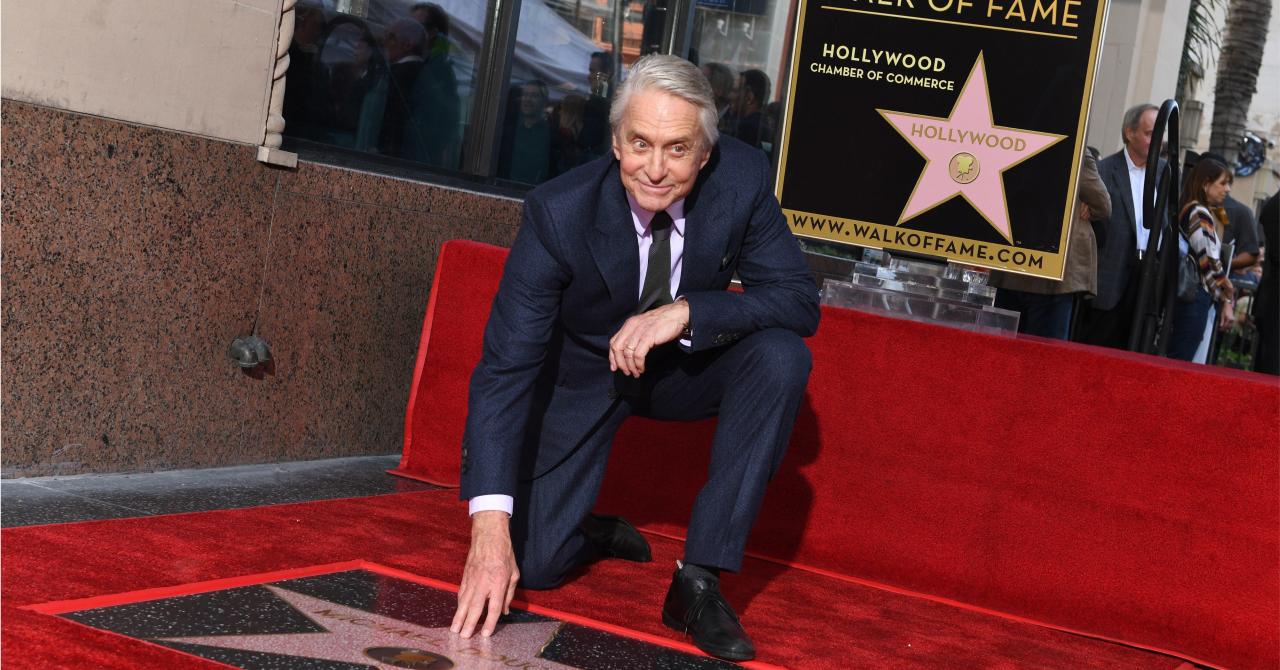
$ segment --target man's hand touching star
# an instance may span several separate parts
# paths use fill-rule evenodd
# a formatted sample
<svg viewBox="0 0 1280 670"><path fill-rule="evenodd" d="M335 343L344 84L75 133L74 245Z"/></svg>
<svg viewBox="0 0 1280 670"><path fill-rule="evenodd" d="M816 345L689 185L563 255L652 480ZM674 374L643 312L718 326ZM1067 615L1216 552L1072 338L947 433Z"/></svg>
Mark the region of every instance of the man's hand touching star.
<svg viewBox="0 0 1280 670"><path fill-rule="evenodd" d="M451 631L467 639L472 636L481 622L480 634L485 637L492 636L501 615L509 613L509 607L514 595L519 576L511 541L509 526L509 515L503 511L481 511L472 516L472 540L458 595L458 607L450 627Z"/></svg>

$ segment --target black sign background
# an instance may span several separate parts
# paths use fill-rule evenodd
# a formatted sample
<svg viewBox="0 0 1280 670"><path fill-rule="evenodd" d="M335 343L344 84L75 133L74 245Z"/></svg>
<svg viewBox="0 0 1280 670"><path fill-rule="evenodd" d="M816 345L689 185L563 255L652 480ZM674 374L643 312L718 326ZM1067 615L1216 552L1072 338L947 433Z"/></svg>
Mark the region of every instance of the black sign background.
<svg viewBox="0 0 1280 670"><path fill-rule="evenodd" d="M977 0L962 14L935 11L926 0L899 7L849 0L801 0L805 5L794 59L787 137L779 177L779 198L784 209L933 233L1007 247L1008 242L960 196L895 226L927 161L876 110L948 117L980 53L985 61L993 121L998 126L1065 135L1065 139L1006 171L1003 177L1011 224L1012 246L1058 256L1067 237L1083 133L1105 1L1085 0L1075 8L1077 28L986 19L986 0ZM902 52L946 60L946 70L937 73L839 59L823 55L824 44ZM955 81L952 91L812 72L814 62ZM959 261L1059 277L1062 259L1053 257L1042 270L959 257ZM842 237L796 226L792 229L799 235L874 246L886 246L860 239L846 228ZM1026 25L1025 29L1076 37L1072 39L936 21L980 23L1003 28ZM1006 7L1011 0L995 0Z"/></svg>

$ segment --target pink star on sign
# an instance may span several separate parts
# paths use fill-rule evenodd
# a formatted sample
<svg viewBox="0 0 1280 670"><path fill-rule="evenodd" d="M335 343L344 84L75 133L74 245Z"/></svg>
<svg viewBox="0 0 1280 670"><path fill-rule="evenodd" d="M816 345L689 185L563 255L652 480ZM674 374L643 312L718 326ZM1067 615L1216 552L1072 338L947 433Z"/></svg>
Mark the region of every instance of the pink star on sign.
<svg viewBox="0 0 1280 670"><path fill-rule="evenodd" d="M1003 172L1062 140L1066 136L997 126L993 120L983 57L980 52L948 118L881 110L876 110L928 161L897 223L901 223L960 195L1007 240L1012 241L1008 211L1002 176Z"/></svg>

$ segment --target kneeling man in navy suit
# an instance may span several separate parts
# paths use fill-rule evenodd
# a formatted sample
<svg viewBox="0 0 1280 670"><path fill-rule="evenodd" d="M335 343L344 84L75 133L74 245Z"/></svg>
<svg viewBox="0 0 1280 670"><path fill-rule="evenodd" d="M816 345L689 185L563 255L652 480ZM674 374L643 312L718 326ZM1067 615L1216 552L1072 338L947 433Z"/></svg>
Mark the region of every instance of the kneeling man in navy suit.
<svg viewBox="0 0 1280 670"><path fill-rule="evenodd" d="M590 514L602 482L612 438L625 417L634 414L662 420L691 421L718 415L709 474L692 511L683 561L678 563L661 614L666 625L688 633L704 652L734 661L754 658L754 646L719 589L720 570L739 571L745 544L769 480L780 465L809 376L812 358L801 338L813 335L819 322L818 291L771 189L766 154L717 133L717 110L709 84L696 66L674 56L651 55L637 61L617 94L611 112L613 153L543 184L530 193L485 332L483 356L472 376L462 458L461 496L471 505L472 539L452 629L465 637L492 634L517 585L532 589L555 588L575 568L606 557L649 562L651 549L625 519ZM662 472L653 472L653 489L662 496ZM744 291L726 290L736 273Z"/></svg>

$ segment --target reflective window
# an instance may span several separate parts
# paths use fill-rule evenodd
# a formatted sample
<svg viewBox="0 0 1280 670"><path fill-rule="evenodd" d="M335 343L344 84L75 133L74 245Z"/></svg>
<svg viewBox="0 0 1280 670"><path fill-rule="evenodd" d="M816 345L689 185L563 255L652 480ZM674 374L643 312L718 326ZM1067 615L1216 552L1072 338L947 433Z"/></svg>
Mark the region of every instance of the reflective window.
<svg viewBox="0 0 1280 670"><path fill-rule="evenodd" d="M484 3L472 1L415 3L386 0L340 0L324 6L305 2L297 4L284 101L285 135L448 169L460 168L462 141L469 106L476 54L483 39Z"/></svg>
<svg viewBox="0 0 1280 670"><path fill-rule="evenodd" d="M534 185L610 152L609 110L611 97L622 72L644 52L643 44L660 45L662 25L651 3L620 0L525 0L522 5L502 131L498 165L498 177Z"/></svg>
<svg viewBox="0 0 1280 670"><path fill-rule="evenodd" d="M491 118L493 110L471 108L476 99L497 99L501 86L480 96L477 60L494 37L486 34L486 0L301 0L297 6L284 97L285 135L299 148L315 143L457 172L466 165L490 165L485 156L497 157L488 174L473 175L533 186L610 152L609 111L611 98L630 65L643 54L663 49L667 22L678 35L691 34L688 59L701 65L715 92L721 131L773 154L780 101L779 78L784 75L794 5L784 0L698 0L686 15L666 18L672 0L522 0L504 103L494 128L467 128L472 119ZM463 146L468 137L478 146Z"/></svg>
<svg viewBox="0 0 1280 670"><path fill-rule="evenodd" d="M777 143L776 137L781 107L781 82L788 76L786 59L788 55L794 4L781 0L697 0L690 59L699 63L712 86L720 114L721 133L733 136L772 154Z"/></svg>

